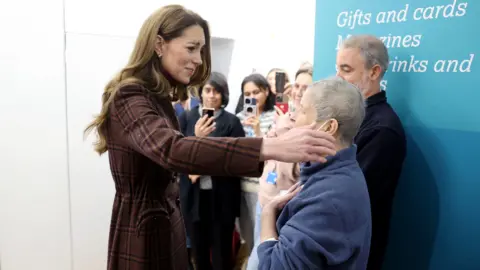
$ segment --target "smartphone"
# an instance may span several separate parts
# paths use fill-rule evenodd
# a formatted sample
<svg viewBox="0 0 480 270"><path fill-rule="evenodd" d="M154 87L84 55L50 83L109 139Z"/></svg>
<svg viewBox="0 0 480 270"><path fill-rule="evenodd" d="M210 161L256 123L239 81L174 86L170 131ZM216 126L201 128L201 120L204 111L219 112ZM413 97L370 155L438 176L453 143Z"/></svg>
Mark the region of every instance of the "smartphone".
<svg viewBox="0 0 480 270"><path fill-rule="evenodd" d="M208 108L204 108L202 111L202 116L208 115L208 118L214 117L214 109Z"/></svg>
<svg viewBox="0 0 480 270"><path fill-rule="evenodd" d="M254 98L249 97L245 97L244 100L244 113L247 118L251 116L256 116L257 112L257 108L256 99Z"/></svg>
<svg viewBox="0 0 480 270"><path fill-rule="evenodd" d="M276 102L276 106L284 113L287 113L289 109L288 103L285 96L284 95L285 86L286 82L286 74L283 72L276 72L275 79L276 96L275 98Z"/></svg>

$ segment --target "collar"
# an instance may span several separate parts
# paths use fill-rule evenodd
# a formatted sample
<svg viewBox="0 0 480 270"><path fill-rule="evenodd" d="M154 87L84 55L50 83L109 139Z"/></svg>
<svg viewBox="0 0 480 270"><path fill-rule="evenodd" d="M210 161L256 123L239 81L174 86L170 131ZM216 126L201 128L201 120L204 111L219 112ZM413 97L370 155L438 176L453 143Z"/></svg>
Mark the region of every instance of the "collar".
<svg viewBox="0 0 480 270"><path fill-rule="evenodd" d="M356 161L356 156L357 148L356 144L351 146L343 149L337 152L336 156L327 156L327 162L323 163L317 162L307 162L301 164L300 181L304 183L314 174L318 173L319 171L328 170L328 171L337 169L345 164L345 162Z"/></svg>
<svg viewBox="0 0 480 270"><path fill-rule="evenodd" d="M380 103L385 103L387 100L386 96L386 92L383 90L380 91L380 92L374 95L373 95L366 99L366 103L367 107L370 107Z"/></svg>

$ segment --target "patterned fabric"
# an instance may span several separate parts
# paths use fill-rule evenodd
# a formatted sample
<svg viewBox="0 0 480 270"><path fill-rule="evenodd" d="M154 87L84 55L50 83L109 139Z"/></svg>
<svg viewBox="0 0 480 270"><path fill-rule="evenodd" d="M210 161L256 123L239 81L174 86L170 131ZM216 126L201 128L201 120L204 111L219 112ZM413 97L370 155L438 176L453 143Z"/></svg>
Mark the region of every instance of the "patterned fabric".
<svg viewBox="0 0 480 270"><path fill-rule="evenodd" d="M273 110L262 113L259 118L260 124L260 130L262 134L262 136L265 135L268 131L273 125L275 121L275 112L276 111ZM247 137L255 137L255 135L252 127L247 126L243 126ZM236 115L242 122L247 119L246 118L244 111L242 111Z"/></svg>
<svg viewBox="0 0 480 270"><path fill-rule="evenodd" d="M109 110L109 117L105 128L111 172L115 183L116 193L113 206L108 249L108 270L126 269L135 270L171 269L184 270L188 269L188 258L185 243L185 229L180 209L179 190L174 171L188 174L229 176L236 175L259 176L263 164L258 161L262 139L242 138L209 138L183 137L178 130L178 122L170 100L157 97L138 85L129 85L119 89Z"/></svg>
<svg viewBox="0 0 480 270"><path fill-rule="evenodd" d="M267 111L262 113L259 118L260 124L260 130L262 134L262 137L266 135L269 130L274 126L275 122L275 110L270 110L272 111ZM242 191L249 192L258 192L259 186L259 178L254 178L246 177L242 179L241 184ZM246 137L255 137L255 135L252 127L244 126ZM244 111L242 111L236 115L242 123L246 118Z"/></svg>

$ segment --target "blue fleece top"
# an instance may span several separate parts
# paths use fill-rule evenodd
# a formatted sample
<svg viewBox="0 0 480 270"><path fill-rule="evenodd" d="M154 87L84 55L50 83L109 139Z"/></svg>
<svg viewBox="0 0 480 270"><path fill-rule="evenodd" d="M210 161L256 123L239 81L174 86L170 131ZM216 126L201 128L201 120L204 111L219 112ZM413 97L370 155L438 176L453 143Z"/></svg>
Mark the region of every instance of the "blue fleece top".
<svg viewBox="0 0 480 270"><path fill-rule="evenodd" d="M330 269L355 270L366 269L370 245L371 231L371 219L369 197L364 176L356 160L356 145L339 151L335 156L328 158L326 164L316 163L302 164L300 181L304 184L302 189L284 208L278 217L276 225L279 236L278 241L265 241L258 246L259 269Z"/></svg>

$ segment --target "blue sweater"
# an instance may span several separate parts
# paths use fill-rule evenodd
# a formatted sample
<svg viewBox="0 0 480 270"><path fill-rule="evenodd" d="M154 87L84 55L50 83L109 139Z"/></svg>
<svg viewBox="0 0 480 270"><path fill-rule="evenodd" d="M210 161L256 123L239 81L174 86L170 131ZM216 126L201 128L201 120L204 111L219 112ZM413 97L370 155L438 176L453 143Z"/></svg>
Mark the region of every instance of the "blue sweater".
<svg viewBox="0 0 480 270"><path fill-rule="evenodd" d="M265 241L258 247L259 269L323 269L362 270L366 268L369 252L371 233L371 219L369 197L364 176L356 160L356 145L352 147L339 151L336 156L328 158L327 164L313 163L302 165L300 180L304 185L302 190L284 207L277 220L276 226L279 233L278 241Z"/></svg>

